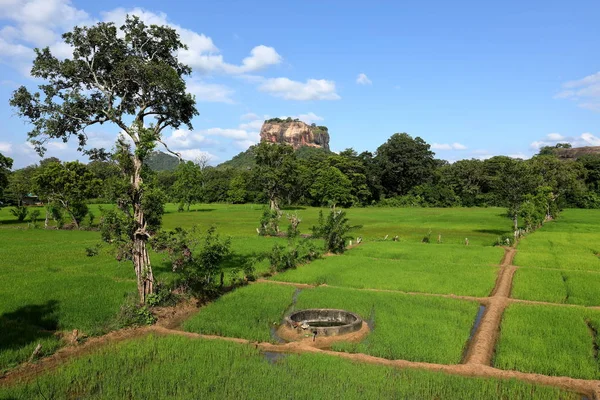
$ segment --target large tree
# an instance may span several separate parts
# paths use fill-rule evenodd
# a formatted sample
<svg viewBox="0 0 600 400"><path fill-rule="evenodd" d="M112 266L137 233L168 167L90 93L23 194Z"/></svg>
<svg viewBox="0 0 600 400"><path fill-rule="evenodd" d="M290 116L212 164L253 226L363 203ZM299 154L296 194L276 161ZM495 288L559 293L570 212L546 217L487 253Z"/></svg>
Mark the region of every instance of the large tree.
<svg viewBox="0 0 600 400"><path fill-rule="evenodd" d="M286 193L292 191L297 175L297 160L292 147L288 145L263 142L254 148L257 166L255 175L269 200L271 210L279 210L279 203Z"/></svg>
<svg viewBox="0 0 600 400"><path fill-rule="evenodd" d="M430 149L430 145L419 137L413 138L406 133L396 133L389 138L387 142L381 145L377 150L375 159L379 170L381 183L388 195L405 195L415 186L425 183L432 177L436 165L434 159L434 154Z"/></svg>
<svg viewBox="0 0 600 400"><path fill-rule="evenodd" d="M124 25L118 29L113 23L102 23L89 27L75 27L72 32L65 33L62 38L73 50L72 58L61 60L54 56L48 48L36 49L31 75L45 82L39 86L40 92L32 93L25 87L20 87L14 93L9 103L33 126L27 137L40 154L44 154L46 142L50 139L69 140L72 136L77 139L80 151L84 149L87 141L86 128L108 122L116 125L133 144L128 154L131 164L129 179L129 195L134 227L131 231L131 256L137 278L139 295L142 302L153 290L153 276L146 245L151 233L147 229L146 213L143 206L145 189L142 174L144 160L158 143L162 143L162 133L167 128L176 128L183 124L192 130L191 121L197 113L194 97L187 92L184 77L191 73L191 68L179 62L177 52L185 47L175 30L165 26L147 25L135 16L128 16Z"/></svg>
<svg viewBox="0 0 600 400"><path fill-rule="evenodd" d="M88 213L88 208L85 201L97 192L102 182L92 174L84 164L75 161L63 163L54 162L39 168L33 178L34 187L39 196L47 201L59 206L70 216L75 227L79 229L81 221Z"/></svg>
<svg viewBox="0 0 600 400"><path fill-rule="evenodd" d="M0 206L3 205L1 201L3 197L4 190L8 184L9 180L10 171L12 167L13 161L11 158L5 156L0 153Z"/></svg>
<svg viewBox="0 0 600 400"><path fill-rule="evenodd" d="M202 192L203 174L200 166L190 161L185 162L181 162L175 171L176 179L172 188L173 198L179 202L182 210L185 207L188 212L191 205L201 200L202 196Z"/></svg>

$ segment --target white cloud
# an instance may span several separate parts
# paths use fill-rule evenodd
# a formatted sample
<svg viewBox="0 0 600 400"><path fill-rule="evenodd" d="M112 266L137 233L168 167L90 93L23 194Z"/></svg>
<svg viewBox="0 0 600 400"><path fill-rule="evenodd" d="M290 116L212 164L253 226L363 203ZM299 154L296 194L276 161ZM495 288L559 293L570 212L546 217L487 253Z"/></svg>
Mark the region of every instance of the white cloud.
<svg viewBox="0 0 600 400"><path fill-rule="evenodd" d="M7 154L12 152L12 144L7 142L0 142L0 152L4 153L8 153Z"/></svg>
<svg viewBox="0 0 600 400"><path fill-rule="evenodd" d="M197 101L202 102L218 102L231 104L235 103L231 97L235 91L224 85L208 83L196 79L192 79L187 82L187 88L189 92L195 96Z"/></svg>
<svg viewBox="0 0 600 400"><path fill-rule="evenodd" d="M587 132L577 136L564 136L558 133L550 133L540 140L532 142L529 147L533 150L538 150L545 146L554 146L558 143L570 143L573 147L596 146L600 146L600 139L591 133Z"/></svg>
<svg viewBox="0 0 600 400"><path fill-rule="evenodd" d="M54 150L57 151L63 151L68 149L68 143L64 142L59 142L53 141L55 142L50 142L46 143L45 147L48 149Z"/></svg>
<svg viewBox="0 0 600 400"><path fill-rule="evenodd" d="M265 119L255 119L255 120L245 123L240 124L238 128L245 130L260 130L263 124Z"/></svg>
<svg viewBox="0 0 600 400"><path fill-rule="evenodd" d="M70 30L76 25L90 25L97 22L84 11L73 6L71 0L0 0L0 19L9 20L11 24L0 29L0 59L15 65L19 69L25 71L23 65L30 65L34 55L32 48L49 46L57 57L64 58L71 56L71 48L63 43L60 36L63 32ZM243 74L257 71L281 63L282 58L273 47L258 45L250 50L250 55L243 59L240 65L225 62L218 48L210 37L182 27L169 21L165 13L155 13L139 7L129 9L119 8L101 13L103 21L114 22L118 28L122 25L127 15L136 15L147 24L168 25L177 30L183 43L187 45L189 49L178 52L181 62L190 65L197 73L209 73Z"/></svg>
<svg viewBox="0 0 600 400"><path fill-rule="evenodd" d="M366 74L362 73L360 73L357 78L356 81L357 84L362 85L371 85L372 83L372 81L368 78Z"/></svg>
<svg viewBox="0 0 600 400"><path fill-rule="evenodd" d="M255 120L261 118L256 114L251 112L249 113L244 114L239 118L242 120Z"/></svg>
<svg viewBox="0 0 600 400"><path fill-rule="evenodd" d="M556 94L554 97L560 99L569 99L577 102L579 107L590 110L600 112L600 72L587 76L581 79L566 82L562 85L564 90Z"/></svg>
<svg viewBox="0 0 600 400"><path fill-rule="evenodd" d="M168 25L177 30L183 43L187 45L188 49L179 51L180 60L193 68L195 72L204 73L211 73L220 72L230 74L240 74L257 71L272 65L280 64L282 58L273 47L259 45L250 50L250 56L243 59L241 66L225 62L218 48L210 37L182 27L169 21L165 13L156 13L137 7L132 9L119 8L103 13L104 20L115 22L117 26L123 23L127 14L139 16L141 20L148 24Z"/></svg>
<svg viewBox="0 0 600 400"><path fill-rule="evenodd" d="M456 143L447 144L433 143L431 146L432 149L437 150L465 150L468 148L464 145L459 143L454 142Z"/></svg>
<svg viewBox="0 0 600 400"><path fill-rule="evenodd" d="M302 101L313 100L337 100L341 98L336 92L335 82L323 79L309 79L304 83L298 81L294 81L288 78L282 77L276 78L264 79L262 84L259 86L259 90L269 93L277 97L281 97L287 100L298 100Z"/></svg>
<svg viewBox="0 0 600 400"><path fill-rule="evenodd" d="M181 150L177 153L179 153L183 159L193 161L200 159L205 158L212 164L219 160L219 157L209 152L204 151L197 149L189 149L187 150Z"/></svg>

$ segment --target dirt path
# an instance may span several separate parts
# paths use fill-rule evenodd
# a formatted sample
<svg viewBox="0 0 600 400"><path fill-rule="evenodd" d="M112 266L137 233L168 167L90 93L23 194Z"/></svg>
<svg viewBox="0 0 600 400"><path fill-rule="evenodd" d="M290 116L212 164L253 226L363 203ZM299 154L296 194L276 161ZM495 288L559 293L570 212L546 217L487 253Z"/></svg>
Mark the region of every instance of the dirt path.
<svg viewBox="0 0 600 400"><path fill-rule="evenodd" d="M498 337L502 316L506 308L510 303L509 299L512 286L513 277L517 267L511 265L517 250L511 247L505 247L505 252L494 288L491 295L488 299L486 308L479 326L470 342L465 359L465 364L469 365L490 366L492 361L495 347Z"/></svg>

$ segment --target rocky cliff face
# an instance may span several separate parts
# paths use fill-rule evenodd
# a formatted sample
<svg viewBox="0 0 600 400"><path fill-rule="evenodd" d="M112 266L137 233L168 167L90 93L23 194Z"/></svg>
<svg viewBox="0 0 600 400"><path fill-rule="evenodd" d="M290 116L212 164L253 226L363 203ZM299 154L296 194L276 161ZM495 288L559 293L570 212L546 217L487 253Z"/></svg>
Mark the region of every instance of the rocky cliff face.
<svg viewBox="0 0 600 400"><path fill-rule="evenodd" d="M564 149L564 148L554 150L558 157L562 159L576 159L583 156L588 155L600 155L600 146L590 146L586 147L581 147Z"/></svg>
<svg viewBox="0 0 600 400"><path fill-rule="evenodd" d="M323 126L307 125L306 123L296 120L292 120L288 118L287 120L275 119L265 121L260 132L261 141L275 143L289 144L295 149L305 146L323 148L329 151L329 134L327 128Z"/></svg>

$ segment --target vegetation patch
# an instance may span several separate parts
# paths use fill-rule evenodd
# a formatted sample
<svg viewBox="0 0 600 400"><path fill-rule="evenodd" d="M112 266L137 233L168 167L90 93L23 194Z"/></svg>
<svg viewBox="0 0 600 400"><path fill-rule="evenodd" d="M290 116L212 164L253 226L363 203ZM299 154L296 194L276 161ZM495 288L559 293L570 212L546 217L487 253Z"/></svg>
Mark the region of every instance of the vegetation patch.
<svg viewBox="0 0 600 400"><path fill-rule="evenodd" d="M275 276L271 279L281 281L359 288L380 289L414 292L462 295L483 297L488 296L493 288L497 273L497 267L477 263L477 261L492 259L481 255L486 249L482 248L477 251L463 251L463 247L453 246L439 246L420 244L398 244L391 241L388 245L390 249L401 246L408 250L404 253L391 250L388 254L394 257L401 257L405 255L406 259L375 258L356 255L348 257L328 257ZM365 243L357 249L357 254L377 254L368 250L372 243ZM495 261L499 262L501 256L495 251L489 251L492 255L496 254ZM417 255L411 255L412 249L416 249ZM472 254L475 262L470 262L469 258ZM361 252L361 248L367 249Z"/></svg>
<svg viewBox="0 0 600 400"><path fill-rule="evenodd" d="M160 337L150 336L143 339L115 344L93 354L75 360L32 381L0 389L0 397L19 399L79 398L102 399L133 398L174 399L196 398L209 399L228 399L295 398L299 399L330 398L364 399L401 398L421 399L446 398L469 400L485 398L559 400L575 400L581 398L578 394L550 387L534 385L517 381L452 376L445 373L395 368L358 363L330 356L317 354L289 355L271 362L257 350L250 346L227 342L196 340L180 337Z"/></svg>
<svg viewBox="0 0 600 400"><path fill-rule="evenodd" d="M592 333L591 326L596 332L600 326L600 311L577 308L514 304L505 311L502 324L500 337L496 350L494 365L499 368L550 375L563 376L586 379L600 379L600 368L596 354L598 339Z"/></svg>

